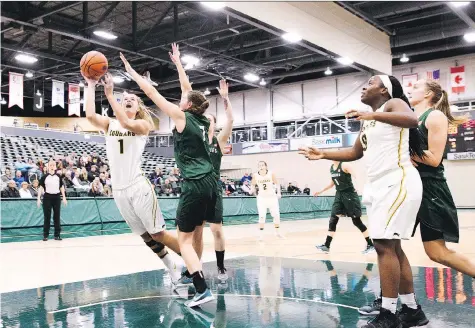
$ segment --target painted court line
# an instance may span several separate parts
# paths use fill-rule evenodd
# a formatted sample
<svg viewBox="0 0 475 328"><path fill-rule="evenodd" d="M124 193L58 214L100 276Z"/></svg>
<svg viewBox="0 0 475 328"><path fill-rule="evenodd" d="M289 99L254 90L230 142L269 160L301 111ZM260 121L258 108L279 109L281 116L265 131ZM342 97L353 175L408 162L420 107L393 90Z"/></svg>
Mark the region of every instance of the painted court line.
<svg viewBox="0 0 475 328"><path fill-rule="evenodd" d="M93 306L119 302L138 300L160 298L182 298L178 295L158 295L156 296L146 296L140 297L111 300L100 302L87 304L53 311L49 311L48 314L52 314L70 311L71 310L80 309ZM346 305L337 303L334 303L318 300L305 299L288 297L278 296L249 295L237 294L213 294L217 296L234 297L247 297L254 298L263 297L295 301L299 301L316 303L320 304L336 306L343 307L355 310L359 309L356 307Z"/></svg>

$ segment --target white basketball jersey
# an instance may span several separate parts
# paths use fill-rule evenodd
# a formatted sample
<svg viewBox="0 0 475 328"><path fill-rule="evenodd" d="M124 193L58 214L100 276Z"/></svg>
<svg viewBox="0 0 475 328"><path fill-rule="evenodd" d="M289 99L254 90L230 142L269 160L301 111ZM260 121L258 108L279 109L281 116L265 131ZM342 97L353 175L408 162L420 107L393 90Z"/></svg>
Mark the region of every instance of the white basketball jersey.
<svg viewBox="0 0 475 328"><path fill-rule="evenodd" d="M253 175L255 182L258 186L258 197L263 196L275 196L276 192L272 177L272 172L267 170L267 174L263 176L261 175L257 172Z"/></svg>
<svg viewBox="0 0 475 328"><path fill-rule="evenodd" d="M123 189L133 184L143 174L141 170L141 159L147 140L147 136L136 135L134 132L129 131L121 126L119 121L111 119L105 139L106 139L106 151L111 173L111 184L114 189Z"/></svg>
<svg viewBox="0 0 475 328"><path fill-rule="evenodd" d="M409 129L398 127L377 121L364 121L360 137L361 142L363 147L368 176L370 180L375 180L386 174L404 167L413 167L410 161L409 144ZM376 111L383 112L386 102Z"/></svg>

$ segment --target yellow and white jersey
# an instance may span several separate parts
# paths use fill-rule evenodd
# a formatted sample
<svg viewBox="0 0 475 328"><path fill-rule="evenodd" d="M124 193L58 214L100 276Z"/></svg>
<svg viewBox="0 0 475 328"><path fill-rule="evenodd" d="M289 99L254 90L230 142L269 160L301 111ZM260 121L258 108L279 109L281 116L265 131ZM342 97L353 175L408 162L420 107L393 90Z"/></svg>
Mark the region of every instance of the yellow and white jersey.
<svg viewBox="0 0 475 328"><path fill-rule="evenodd" d="M272 176L273 176L272 172L268 170L266 174L264 175L260 175L258 171L253 174L254 182L258 187L258 192L257 197L266 196L277 196L276 191Z"/></svg>
<svg viewBox="0 0 475 328"><path fill-rule="evenodd" d="M105 140L106 138L106 152L109 163L111 174L111 180L114 190L127 188L136 182L139 177L143 176L141 169L141 164L142 156L147 140L147 136L137 135L133 132L129 131L121 126L119 121L111 118Z"/></svg>
<svg viewBox="0 0 475 328"><path fill-rule="evenodd" d="M360 137L360 140L363 147L367 173L369 180L375 180L389 173L399 171L404 167L413 167L410 161L409 144L409 129L398 127L377 121L372 120L370 121L364 121ZM386 102L376 111L383 112Z"/></svg>

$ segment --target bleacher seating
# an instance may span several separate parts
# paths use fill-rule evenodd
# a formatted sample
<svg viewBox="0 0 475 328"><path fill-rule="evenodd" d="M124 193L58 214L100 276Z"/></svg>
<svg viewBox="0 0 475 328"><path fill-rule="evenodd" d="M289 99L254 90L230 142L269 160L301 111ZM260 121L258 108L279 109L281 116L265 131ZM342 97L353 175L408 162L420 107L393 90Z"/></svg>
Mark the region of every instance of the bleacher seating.
<svg viewBox="0 0 475 328"><path fill-rule="evenodd" d="M83 152L90 154L97 152L101 158L106 158L105 144L100 144L92 142L85 142L70 140L64 140L24 136L0 136L2 157L0 162L2 169L7 166L13 168L17 156L21 156L24 160L30 157L34 159L42 159L45 161L57 154L76 152L77 155L81 156ZM151 173L157 165L162 168L171 169L175 164L174 158L167 158L145 151L142 157L142 170L147 174Z"/></svg>

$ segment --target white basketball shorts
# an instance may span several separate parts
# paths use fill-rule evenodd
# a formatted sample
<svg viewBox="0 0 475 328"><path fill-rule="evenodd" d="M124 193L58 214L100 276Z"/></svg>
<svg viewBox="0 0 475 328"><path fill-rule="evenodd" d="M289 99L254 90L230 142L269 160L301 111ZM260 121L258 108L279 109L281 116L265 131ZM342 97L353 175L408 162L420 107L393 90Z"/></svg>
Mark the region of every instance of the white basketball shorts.
<svg viewBox="0 0 475 328"><path fill-rule="evenodd" d="M256 197L257 203L257 207L259 219L259 223L265 223L266 216L268 209L273 219L275 224L280 224L280 212L278 199L277 195L273 196L260 196Z"/></svg>
<svg viewBox="0 0 475 328"><path fill-rule="evenodd" d="M120 190L113 190L114 199L121 214L131 229L133 233L140 235L144 234L146 232L153 234L158 233L165 230L165 222L160 209L157 198L155 194L154 189L150 182L145 177L141 177L138 181L131 186Z"/></svg>
<svg viewBox="0 0 475 328"><path fill-rule="evenodd" d="M422 183L418 172L413 166L409 166L391 172L375 180L368 183L365 187L362 203L366 205L369 224L369 234L372 239L410 239L416 221L416 217L422 200Z"/></svg>

